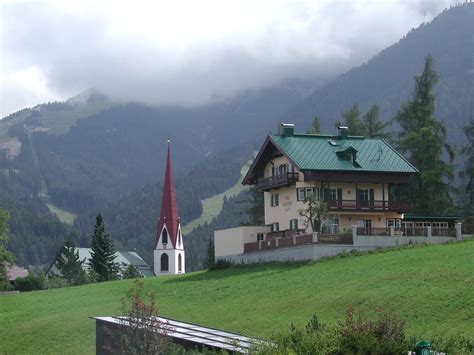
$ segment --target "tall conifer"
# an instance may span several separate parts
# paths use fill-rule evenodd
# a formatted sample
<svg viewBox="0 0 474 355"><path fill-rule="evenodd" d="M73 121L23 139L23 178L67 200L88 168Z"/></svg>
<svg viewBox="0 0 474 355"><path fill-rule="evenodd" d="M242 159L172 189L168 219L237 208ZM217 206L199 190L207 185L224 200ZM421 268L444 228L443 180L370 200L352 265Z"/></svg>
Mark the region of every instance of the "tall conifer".
<svg viewBox="0 0 474 355"><path fill-rule="evenodd" d="M89 261L90 268L98 275L98 281L104 281L113 280L118 277L118 266L115 262L116 251L112 239L105 229L105 225L101 214L99 213L96 218L96 223L94 228L94 232L92 236L91 253L91 257Z"/></svg>
<svg viewBox="0 0 474 355"><path fill-rule="evenodd" d="M399 148L408 155L410 162L421 172L412 178L410 185L410 196L414 212L440 214L449 211L452 207L452 201L450 196L448 182L452 177L453 173L451 164L444 162L441 157L444 148L453 159L452 151L446 142L447 134L446 128L442 122L433 117L435 106L435 98L432 91L438 80L438 76L433 67L433 60L431 56L427 56L425 62L424 69L420 76L415 77L415 87L412 100L402 106L396 117L401 129Z"/></svg>

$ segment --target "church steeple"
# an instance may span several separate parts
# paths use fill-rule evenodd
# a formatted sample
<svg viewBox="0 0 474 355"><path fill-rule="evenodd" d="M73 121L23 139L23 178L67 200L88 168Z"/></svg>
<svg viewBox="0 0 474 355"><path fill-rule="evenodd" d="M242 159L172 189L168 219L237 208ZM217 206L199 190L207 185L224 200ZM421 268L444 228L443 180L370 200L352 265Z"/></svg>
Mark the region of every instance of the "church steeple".
<svg viewBox="0 0 474 355"><path fill-rule="evenodd" d="M167 232L171 240L172 245L175 249L178 236L178 228L180 220L177 207L175 190L171 166L170 151L170 142L168 141L166 168L163 187L162 201L159 221L158 222L156 238L156 245L159 241L162 233L163 226L166 226Z"/></svg>
<svg viewBox="0 0 474 355"><path fill-rule="evenodd" d="M170 149L170 141L168 141L166 166L163 187L162 201L160 215L157 225L154 256L154 269L155 275L184 273L184 247L181 234L180 218L178 212L176 200L176 196L171 166Z"/></svg>

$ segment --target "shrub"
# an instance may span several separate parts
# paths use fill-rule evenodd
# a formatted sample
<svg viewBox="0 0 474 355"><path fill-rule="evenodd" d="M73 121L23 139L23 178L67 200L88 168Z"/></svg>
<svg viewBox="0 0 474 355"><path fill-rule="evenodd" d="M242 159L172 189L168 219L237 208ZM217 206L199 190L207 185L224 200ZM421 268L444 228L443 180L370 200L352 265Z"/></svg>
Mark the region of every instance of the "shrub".
<svg viewBox="0 0 474 355"><path fill-rule="evenodd" d="M132 279L143 278L143 276L135 265L131 264L127 266L123 272L122 278L125 279Z"/></svg>
<svg viewBox="0 0 474 355"><path fill-rule="evenodd" d="M15 289L21 292L25 292L46 289L46 283L44 275L42 273L38 274L31 272L26 277L22 278L17 278L14 283Z"/></svg>
<svg viewBox="0 0 474 355"><path fill-rule="evenodd" d="M49 289L60 288L69 286L68 282L64 279L59 277L52 277L48 279L46 279L45 284L45 288Z"/></svg>

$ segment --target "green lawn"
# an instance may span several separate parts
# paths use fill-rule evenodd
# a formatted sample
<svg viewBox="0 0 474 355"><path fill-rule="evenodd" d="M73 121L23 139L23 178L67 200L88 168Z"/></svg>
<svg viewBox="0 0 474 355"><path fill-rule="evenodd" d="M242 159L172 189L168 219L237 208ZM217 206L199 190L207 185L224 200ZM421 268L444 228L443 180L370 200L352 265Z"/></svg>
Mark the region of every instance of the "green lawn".
<svg viewBox="0 0 474 355"><path fill-rule="evenodd" d="M367 255L333 259L314 263L278 264L239 266L212 272L200 272L179 276L145 279L146 289L155 291L162 315L210 326L262 337L270 336L273 331L286 328L291 322L302 325L315 313L323 323L330 323L342 317L349 306L365 309L370 315L382 306L392 310L408 321L408 334L429 339L434 335L464 334L474 339L474 240L444 245L422 246ZM90 316L120 315L120 298L131 285L131 281L117 281L107 283L29 293L0 297L0 352L13 353L93 353L95 349L95 325Z"/></svg>

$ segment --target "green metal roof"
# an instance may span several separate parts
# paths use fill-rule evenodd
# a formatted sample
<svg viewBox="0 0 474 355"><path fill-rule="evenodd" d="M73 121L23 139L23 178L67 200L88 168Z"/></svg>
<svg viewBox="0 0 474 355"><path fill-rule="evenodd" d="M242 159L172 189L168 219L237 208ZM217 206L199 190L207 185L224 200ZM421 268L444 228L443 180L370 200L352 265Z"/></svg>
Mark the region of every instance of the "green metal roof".
<svg viewBox="0 0 474 355"><path fill-rule="evenodd" d="M285 136L281 135L270 135L270 140L297 165L300 170L316 170L347 171L376 172L414 173L419 171L412 165L400 154L386 142L382 139L365 139L364 137L350 136L344 139L339 136L299 134ZM357 152L356 164L352 164L351 161L342 159L337 153L345 150L349 148L354 148Z"/></svg>

